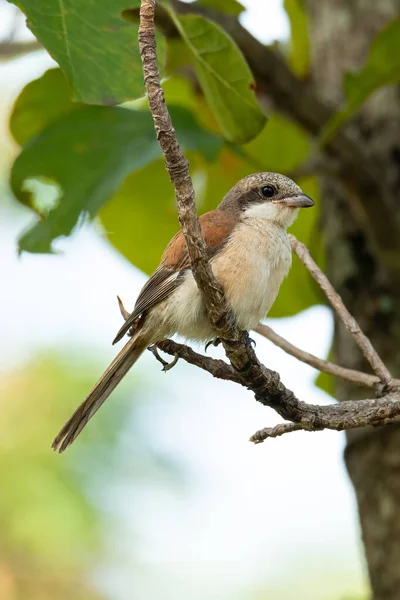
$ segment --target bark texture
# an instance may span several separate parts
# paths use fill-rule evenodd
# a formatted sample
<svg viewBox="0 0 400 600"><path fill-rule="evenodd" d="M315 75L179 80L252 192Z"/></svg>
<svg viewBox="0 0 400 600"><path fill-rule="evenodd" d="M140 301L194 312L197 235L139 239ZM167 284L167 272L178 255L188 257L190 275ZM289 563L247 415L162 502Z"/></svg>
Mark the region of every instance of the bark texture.
<svg viewBox="0 0 400 600"><path fill-rule="evenodd" d="M370 245L357 215L350 211L345 190L335 181L325 177L322 182L323 212L323 225L327 247L327 266L329 278L395 377L400 375L400 272L387 273ZM400 600L400 426L392 425L381 429L348 431L348 443L345 454L347 468L356 492L362 532L374 600ZM400 0L308 0L311 31L313 85L326 103L335 104L341 102L341 82L344 71L360 68L366 58L371 40L387 22L400 14ZM380 175L389 189L393 222L400 217L400 89L394 88L380 90L365 105L349 131L361 143L380 171ZM348 333L336 322L334 348L336 361L350 369L364 370L363 358ZM343 380L337 380L337 398L343 400L362 398L362 391L356 389Z"/></svg>

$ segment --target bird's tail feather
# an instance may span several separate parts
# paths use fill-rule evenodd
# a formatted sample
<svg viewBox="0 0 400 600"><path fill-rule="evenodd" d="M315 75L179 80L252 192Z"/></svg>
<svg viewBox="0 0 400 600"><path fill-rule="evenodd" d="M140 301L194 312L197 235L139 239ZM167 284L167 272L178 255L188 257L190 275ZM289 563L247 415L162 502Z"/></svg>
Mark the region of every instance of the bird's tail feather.
<svg viewBox="0 0 400 600"><path fill-rule="evenodd" d="M53 450L59 450L60 453L67 449L76 438L91 418L106 400L118 384L138 359L151 342L148 336L140 331L130 340L129 340L106 370L85 399L65 424L54 440L52 446Z"/></svg>

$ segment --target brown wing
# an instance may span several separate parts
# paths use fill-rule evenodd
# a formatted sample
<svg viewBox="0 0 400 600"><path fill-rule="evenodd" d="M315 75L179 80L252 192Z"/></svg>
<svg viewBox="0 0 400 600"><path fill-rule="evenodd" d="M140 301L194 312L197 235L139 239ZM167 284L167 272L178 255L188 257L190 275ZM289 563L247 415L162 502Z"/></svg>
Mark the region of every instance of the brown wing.
<svg viewBox="0 0 400 600"><path fill-rule="evenodd" d="M182 233L180 230L168 244L163 254L160 265L143 287L137 299L134 309L117 334L113 342L118 342L131 327L139 316L169 296L181 282L183 272L190 267L190 262L185 241ZM227 241L236 221L233 217L217 210L203 214L199 219L203 236L206 243L209 258L215 255Z"/></svg>

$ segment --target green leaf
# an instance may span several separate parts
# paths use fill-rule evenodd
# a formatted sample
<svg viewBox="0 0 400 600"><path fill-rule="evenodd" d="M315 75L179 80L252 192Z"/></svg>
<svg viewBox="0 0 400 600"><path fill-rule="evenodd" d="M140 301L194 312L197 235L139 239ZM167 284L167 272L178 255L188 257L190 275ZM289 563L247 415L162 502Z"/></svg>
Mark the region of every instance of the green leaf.
<svg viewBox="0 0 400 600"><path fill-rule="evenodd" d="M190 15L179 17L170 9L170 13L182 38L191 52L196 73L203 91L224 136L230 142L243 143L252 139L262 130L266 122L266 118L259 106L254 93L255 84L250 70L242 54L231 38L217 25L200 16Z"/></svg>
<svg viewBox="0 0 400 600"><path fill-rule="evenodd" d="M323 143L354 113L371 94L379 88L386 85L394 85L400 81L400 54L399 50L400 30L400 16L392 21L376 36L371 45L367 60L363 68L357 72L348 72L344 74L343 85L346 101L343 107L328 122L323 131L321 138Z"/></svg>
<svg viewBox="0 0 400 600"><path fill-rule="evenodd" d="M289 59L292 69L298 76L303 77L307 74L309 68L310 58L308 19L304 4L304 0L284 0L284 7L289 17L291 33L290 44L291 51Z"/></svg>
<svg viewBox="0 0 400 600"><path fill-rule="evenodd" d="M315 385L329 395L335 398L335 385L334 378L332 375L322 372L320 372L317 376L314 382Z"/></svg>
<svg viewBox="0 0 400 600"><path fill-rule="evenodd" d="M157 267L165 247L171 238L179 229L174 191L170 183L163 159L159 159L140 170L128 176L111 201L106 204L98 214L108 239L117 250L134 265L149 274Z"/></svg>
<svg viewBox="0 0 400 600"><path fill-rule="evenodd" d="M161 155L154 131L154 127L150 113L119 108L84 106L66 115L50 125L40 134L29 141L13 166L11 176L11 186L16 197L23 203L35 210L34 196L24 188L25 181L32 178L43 177L59 184L63 190L55 208L46 214L42 212L40 220L19 239L19 251L40 252L50 252L53 239L71 232L82 212L92 216L112 197L128 174L144 167ZM171 107L171 113L178 138L184 149L198 151L208 160L214 160L222 145L222 139L204 130L199 126L191 113L182 107Z"/></svg>
<svg viewBox="0 0 400 600"><path fill-rule="evenodd" d="M245 11L245 7L241 3L236 0L198 0L197 4L217 11L237 17L243 12Z"/></svg>
<svg viewBox="0 0 400 600"><path fill-rule="evenodd" d="M141 6L139 0L97 0L96 2L84 0L12 0L26 15L29 28L60 66L66 75L71 85L74 100L90 104L112 105L144 95L143 77L137 39L138 26L123 19L122 10ZM162 40L158 45L159 60L162 56Z"/></svg>
<svg viewBox="0 0 400 600"><path fill-rule="evenodd" d="M316 377L314 382L317 387L321 389L330 396L335 397L335 380L334 376L324 372L320 372ZM334 350L333 345L328 353L327 360L331 362L335 362L334 354Z"/></svg>
<svg viewBox="0 0 400 600"><path fill-rule="evenodd" d="M32 137L38 134L47 126L63 115L79 107L81 105L72 102L68 85L65 77L60 69L56 68L47 71L39 78L28 83L17 98L10 119L10 130L16 142L22 146Z"/></svg>

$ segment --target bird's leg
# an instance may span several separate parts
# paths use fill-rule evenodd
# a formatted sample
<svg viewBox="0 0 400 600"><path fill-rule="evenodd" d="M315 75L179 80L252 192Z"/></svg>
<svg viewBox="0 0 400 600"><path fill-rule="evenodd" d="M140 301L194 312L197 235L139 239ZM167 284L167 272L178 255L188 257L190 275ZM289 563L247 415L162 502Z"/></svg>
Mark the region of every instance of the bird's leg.
<svg viewBox="0 0 400 600"><path fill-rule="evenodd" d="M221 340L218 338L214 338L216 339L210 340L210 341L206 343L205 347L205 351L206 353L208 348L211 344L212 345L215 347L216 347L221 344Z"/></svg>
<svg viewBox="0 0 400 600"><path fill-rule="evenodd" d="M158 349L156 344L154 344L150 346L149 345L148 349L163 366L162 371L166 372L173 368L177 363L179 359L179 355L175 352L174 359L169 363L162 358L158 352Z"/></svg>

